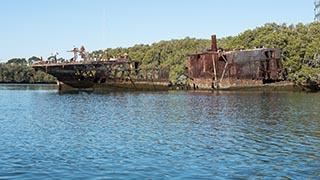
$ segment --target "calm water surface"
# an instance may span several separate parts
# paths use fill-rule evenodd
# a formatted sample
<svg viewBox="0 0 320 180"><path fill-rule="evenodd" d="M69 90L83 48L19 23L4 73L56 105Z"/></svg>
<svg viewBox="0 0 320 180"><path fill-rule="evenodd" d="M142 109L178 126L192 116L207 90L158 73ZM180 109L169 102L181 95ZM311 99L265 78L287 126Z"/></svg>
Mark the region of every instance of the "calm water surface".
<svg viewBox="0 0 320 180"><path fill-rule="evenodd" d="M54 86L24 85L0 85L0 179L320 179L320 94L294 93L232 92L210 93L182 92L147 93L122 93L94 94L82 92L71 94L58 94Z"/></svg>

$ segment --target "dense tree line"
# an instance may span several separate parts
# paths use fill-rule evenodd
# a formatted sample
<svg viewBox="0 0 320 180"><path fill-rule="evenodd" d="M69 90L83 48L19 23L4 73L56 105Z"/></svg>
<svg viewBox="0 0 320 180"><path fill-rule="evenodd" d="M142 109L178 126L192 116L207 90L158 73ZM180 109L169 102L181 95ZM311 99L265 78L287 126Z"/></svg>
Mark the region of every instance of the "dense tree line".
<svg viewBox="0 0 320 180"><path fill-rule="evenodd" d="M44 72L40 71L36 71L31 67L27 65L27 63L26 59L22 58L13 58L15 59L11 59L6 63L0 63L0 82L3 83L55 83L56 79L52 76ZM31 63L33 62L28 62Z"/></svg>
<svg viewBox="0 0 320 180"><path fill-rule="evenodd" d="M145 45L141 44L126 48L118 48L94 51L90 55L91 57L95 56L95 57L99 56L105 59L107 57L117 57L126 53L128 54L130 59L143 61L141 67L154 67L165 66L170 67L170 80L175 81L179 75L186 73L187 63L186 65L187 55L203 51L210 48L211 41L203 39L198 39L186 37L185 39L175 40L162 41L149 45Z"/></svg>
<svg viewBox="0 0 320 180"><path fill-rule="evenodd" d="M320 23L316 23L304 24L300 23L296 25L270 23L252 30L245 31L236 36L232 36L220 39L218 39L218 47L225 50L244 49L252 49L260 47L278 47L282 52L282 56L284 67L287 73L287 79L299 83L320 83ZM187 55L204 51L210 48L211 41L208 39L198 39L186 37L186 39L162 41L148 45L141 44L126 48L117 48L93 51L88 55L92 58L97 58L106 59L109 57L117 57L126 53L128 54L130 59L138 60L142 60L142 67L146 67L169 66L171 69L170 74L170 78L173 82L177 79L179 75L186 73L187 67ZM41 60L35 56L28 59L11 59L5 64L0 64L0 82L47 82L54 81L53 77L47 75L42 72L36 72L27 65Z"/></svg>
<svg viewBox="0 0 320 180"><path fill-rule="evenodd" d="M251 49L257 47L278 47L282 52L282 56L284 67L288 74L287 76L288 80L304 84L320 83L320 22L315 22L305 25L301 23L295 25L279 24L272 23L266 24L262 27L258 27L252 30L248 30L234 37L228 37L220 39L218 42L220 46L225 49Z"/></svg>
<svg viewBox="0 0 320 180"><path fill-rule="evenodd" d="M252 49L260 47L274 47L279 48L282 52L282 56L284 67L287 73L287 79L299 83L315 83L320 81L320 23L315 22L305 25L301 23L293 25L270 23L266 24L262 27L258 27L252 30L245 31L236 36L232 36L220 39L218 39L218 47L225 50L246 49ZM184 73L187 67L186 63L187 55L203 51L210 48L211 40L188 38L178 40L162 41L149 45L137 45L127 48L118 48L94 51L89 55L94 56L98 55L103 56L115 57L121 54L128 53L131 59L142 60L142 65L146 67L151 66L170 66L171 70L170 79L174 81L179 75Z"/></svg>

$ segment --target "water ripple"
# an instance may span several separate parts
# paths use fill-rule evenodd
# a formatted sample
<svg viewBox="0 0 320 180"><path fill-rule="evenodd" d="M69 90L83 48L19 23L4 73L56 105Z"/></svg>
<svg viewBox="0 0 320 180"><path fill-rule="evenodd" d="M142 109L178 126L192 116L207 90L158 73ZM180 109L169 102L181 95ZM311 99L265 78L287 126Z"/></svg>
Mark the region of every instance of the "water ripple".
<svg viewBox="0 0 320 180"><path fill-rule="evenodd" d="M0 120L1 124L0 129L1 138L0 151L0 179L320 179L320 113L318 109L320 102L320 94L290 93L234 92L200 93L196 92L134 93L93 94L82 92L74 94L57 94L55 90L28 88L15 90L2 87L0 89Z"/></svg>

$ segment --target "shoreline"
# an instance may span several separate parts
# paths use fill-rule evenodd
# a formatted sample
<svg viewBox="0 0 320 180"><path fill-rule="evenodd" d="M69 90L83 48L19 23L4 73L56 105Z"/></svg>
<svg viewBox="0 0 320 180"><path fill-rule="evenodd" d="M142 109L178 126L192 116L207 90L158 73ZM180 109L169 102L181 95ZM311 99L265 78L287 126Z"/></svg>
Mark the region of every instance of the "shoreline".
<svg viewBox="0 0 320 180"><path fill-rule="evenodd" d="M169 87L165 90L163 91L180 91L201 92L224 92L228 91L237 92L237 91L242 92L246 91L248 92L252 91L273 92L282 92L280 91L287 92L313 92L315 93L320 92L320 89L319 84L317 87L313 86L303 85L299 85L293 82L288 83L290 84L271 84L259 86L246 86L216 89L194 89L190 87L187 88L187 86L183 86L183 88L179 87ZM104 92L103 87L98 89L92 88L82 89L77 88L73 88L65 84L57 84L57 82L38 82L34 83L22 82L0 82L0 85L54 85L56 86L58 91L60 92L77 91L85 91L100 92ZM147 92L152 92L152 90L148 90ZM126 92L130 91L131 90L127 90ZM108 89L105 90L108 91ZM62 85L63 87L60 86Z"/></svg>
<svg viewBox="0 0 320 180"><path fill-rule="evenodd" d="M47 85L51 84L54 85L52 84L56 84L56 82L37 82L33 83L27 82L0 82L0 84L31 84L29 85L36 84L40 84L38 85L45 84L49 84Z"/></svg>

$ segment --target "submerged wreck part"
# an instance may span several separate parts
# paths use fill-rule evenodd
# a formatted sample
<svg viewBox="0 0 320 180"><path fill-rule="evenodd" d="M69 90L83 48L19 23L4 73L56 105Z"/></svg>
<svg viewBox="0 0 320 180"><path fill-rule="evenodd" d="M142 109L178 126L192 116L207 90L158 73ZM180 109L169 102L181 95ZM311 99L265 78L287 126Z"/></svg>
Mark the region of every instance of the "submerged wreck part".
<svg viewBox="0 0 320 180"><path fill-rule="evenodd" d="M169 80L169 73L170 69L166 67L160 68L140 68L141 62L124 59L115 59L117 60L101 61L83 61L79 62L57 63L41 63L32 65L34 69L43 71L56 77L58 81L59 90L82 90L105 91L128 90L168 90Z"/></svg>
<svg viewBox="0 0 320 180"><path fill-rule="evenodd" d="M212 35L212 46L211 50L202 53L192 54L188 56L188 73L190 80L189 85L195 89L232 89L268 86L273 85L277 86L279 85L288 84L288 82L283 83L285 79L280 54L280 50L276 48L261 48L249 50L243 50L225 51L217 49L216 36Z"/></svg>

